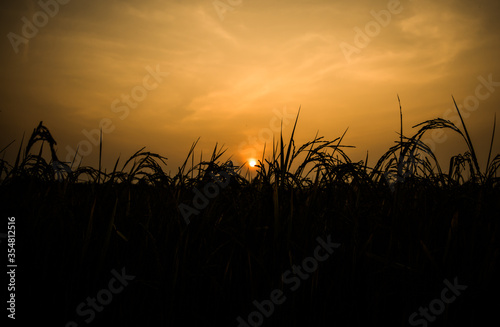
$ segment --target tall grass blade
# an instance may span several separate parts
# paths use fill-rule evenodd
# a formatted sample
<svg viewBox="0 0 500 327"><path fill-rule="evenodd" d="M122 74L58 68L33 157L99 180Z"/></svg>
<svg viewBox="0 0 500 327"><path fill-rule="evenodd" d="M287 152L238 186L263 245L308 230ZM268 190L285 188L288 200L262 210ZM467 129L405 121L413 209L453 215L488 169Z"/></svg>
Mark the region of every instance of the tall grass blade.
<svg viewBox="0 0 500 327"><path fill-rule="evenodd" d="M9 146L15 142L15 140L12 141L6 146L1 150L0 149L0 153L4 152Z"/></svg>
<svg viewBox="0 0 500 327"><path fill-rule="evenodd" d="M467 140L466 141L468 145L471 152L473 162L478 175L481 176L476 154L471 140L468 131L464 122L461 114L455 100L453 96L452 97L453 101L456 109L458 113L464 129L466 136Z"/></svg>
<svg viewBox="0 0 500 327"><path fill-rule="evenodd" d="M13 170L15 171L19 166L19 164L22 148L23 143L25 135L25 133L23 133L23 136L21 142L16 158Z"/></svg>
<svg viewBox="0 0 500 327"><path fill-rule="evenodd" d="M100 181L101 172L102 154L102 127L100 130L100 137L99 152L99 156L98 171L98 176L97 183L101 182Z"/></svg>
<svg viewBox="0 0 500 327"><path fill-rule="evenodd" d="M490 166L490 162L493 145L495 132L496 126L496 112L494 116L494 121L492 135L488 156L486 167L486 174L488 174Z"/></svg>
<svg viewBox="0 0 500 327"><path fill-rule="evenodd" d="M403 124L402 109L400 99L398 94L397 96L399 105L400 113L400 143L402 147L403 141ZM400 158L402 158L401 156L402 152L402 148L401 146L400 153Z"/></svg>
<svg viewBox="0 0 500 327"><path fill-rule="evenodd" d="M290 157L290 153L293 145L294 148L294 141L293 139L297 124L300 113L301 107L300 105L299 108L294 125L290 138L290 141L288 145L287 153L286 157L285 162L287 166L286 167L285 166L287 173L291 165L291 161L289 161Z"/></svg>

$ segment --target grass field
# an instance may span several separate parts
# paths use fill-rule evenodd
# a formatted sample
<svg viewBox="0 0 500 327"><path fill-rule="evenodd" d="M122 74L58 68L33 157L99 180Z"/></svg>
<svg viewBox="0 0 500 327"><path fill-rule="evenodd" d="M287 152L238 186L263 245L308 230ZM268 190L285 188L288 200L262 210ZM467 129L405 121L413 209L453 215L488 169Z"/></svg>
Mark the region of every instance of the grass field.
<svg viewBox="0 0 500 327"><path fill-rule="evenodd" d="M434 119L418 125L418 132L412 137L401 136L373 167L368 167L366 161L352 162L344 152L343 135L330 141L317 137L303 145L295 145L294 138L297 121L289 138L279 137L258 162L256 176L246 179L244 169L219 160L224 152L216 146L209 160L194 164L195 143L175 176L165 173L166 157L142 149L122 164L118 159L111 173L95 168L58 162L55 139L41 122L26 144L21 144L15 163L0 162L0 194L3 216L16 216L19 296L17 313L20 319L50 322L51 326L187 326L192 325L223 326L412 326L479 326L499 308L500 241L499 236L500 211L499 156L489 155L486 169L481 171L468 132L443 119ZM453 157L443 170L430 149L420 141L423 134L435 128L445 128L461 135L469 150ZM340 244L331 254L322 249L323 261L317 257L318 238ZM110 281L123 271L130 277L119 291ZM443 289L455 281L467 288L459 292L445 291L449 303L443 300ZM430 310L409 321L411 314L430 306ZM87 299L97 296L99 304L93 307ZM42 155L47 145L50 150L49 159Z"/></svg>

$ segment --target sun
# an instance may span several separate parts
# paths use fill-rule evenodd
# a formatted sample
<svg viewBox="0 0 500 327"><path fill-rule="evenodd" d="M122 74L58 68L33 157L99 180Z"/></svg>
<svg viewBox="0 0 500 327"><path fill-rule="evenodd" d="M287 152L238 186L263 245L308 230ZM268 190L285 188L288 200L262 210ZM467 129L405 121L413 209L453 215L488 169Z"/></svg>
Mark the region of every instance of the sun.
<svg viewBox="0 0 500 327"><path fill-rule="evenodd" d="M249 161L249 165L250 167L254 167L258 164L257 163L255 159L250 159Z"/></svg>

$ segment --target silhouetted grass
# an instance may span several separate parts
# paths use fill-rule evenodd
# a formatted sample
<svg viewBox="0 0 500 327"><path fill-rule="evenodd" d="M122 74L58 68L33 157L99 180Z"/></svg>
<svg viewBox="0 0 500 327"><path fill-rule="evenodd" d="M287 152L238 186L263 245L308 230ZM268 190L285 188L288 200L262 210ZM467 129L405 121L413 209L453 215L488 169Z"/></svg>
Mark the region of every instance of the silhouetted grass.
<svg viewBox="0 0 500 327"><path fill-rule="evenodd" d="M209 159L195 164L193 143L183 164L173 176L165 172L168 158L140 149L121 165L119 157L111 172L101 171L101 149L98 169L58 161L55 139L41 122L33 132L24 150L22 141L14 165L0 160L1 198L5 203L4 210L19 219L19 253L23 254L29 298L25 304L37 319L61 326L71 319L85 326L74 310L78 304L108 285L110 270L124 267L137 278L100 313L91 324L140 326L161 325L184 326L192 324L237 326L236 316L247 317L255 308L251 301L268 299L270 290L283 289L288 299L263 324L278 326L358 326L372 324L407 326L409 315L440 295L443 278L452 279L456 276L469 287L432 325L476 325L489 311L488 289L498 286L500 197L498 173L500 154L491 159L491 145L486 170L481 172L467 129L463 132L449 121L438 118L416 125L419 129L413 137L404 137L402 127L399 140L381 157L373 168L367 166L367 160L353 163L344 151L343 135L331 141L317 136L296 148L294 137L298 116L287 144L283 135L273 145L268 157L265 149L252 181L243 177L239 166L228 182L187 224L179 208L180 204L193 205L193 187L200 190L231 169L231 163L219 161L224 152L216 145ZM287 292L280 275L312 254L318 236L327 237L343 245L308 278L296 292ZM451 130L462 136L469 150L452 158L447 172L443 172L435 155L421 140L424 133L439 128ZM44 145L50 148L50 160L42 157ZM34 145L41 145L34 155Z"/></svg>

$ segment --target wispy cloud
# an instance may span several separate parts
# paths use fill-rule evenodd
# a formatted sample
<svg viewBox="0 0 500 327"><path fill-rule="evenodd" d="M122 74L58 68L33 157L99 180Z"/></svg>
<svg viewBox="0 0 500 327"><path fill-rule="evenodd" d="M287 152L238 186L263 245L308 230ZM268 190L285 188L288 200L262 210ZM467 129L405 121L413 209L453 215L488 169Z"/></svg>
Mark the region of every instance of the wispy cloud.
<svg viewBox="0 0 500 327"><path fill-rule="evenodd" d="M237 146L250 130L257 130L272 109L286 104L291 107L303 106L303 117L311 124L303 127L305 133L313 134L317 129L328 130L329 125L385 131L392 137L394 127L387 117L398 93L402 94L408 110L419 110L417 118L432 118L442 113L442 104L448 101L449 94L466 96L479 74L500 75L498 35L500 23L496 17L500 4L494 1L470 2L460 0L434 1L400 1L404 9L348 64L339 46L339 42L353 42L355 26L362 28L373 18L369 11L386 9L387 1L362 1L354 3L323 1L246 1L221 22L210 1L146 1L116 0L103 2L70 1L17 56L6 39L2 44L0 59L6 64L1 94L10 106L1 112L16 129L29 131L33 128L17 112L37 113L34 117L45 117L43 121L66 121L91 128L103 117L114 117L110 109L111 102L140 82L146 65L160 65L170 77L117 127L115 142L125 142L132 134L143 145L160 143L157 139L186 138L189 145L195 135L213 138L227 134ZM11 31L21 33L23 16L30 17L40 8L34 0L26 4L6 2L0 18L3 35ZM500 99L495 95L480 105L491 107L500 104ZM139 130L155 131L153 140ZM76 137L68 134L60 136L74 143ZM389 145L380 143L380 151ZM13 139L11 134L1 138ZM365 142L377 142L371 138ZM109 146L121 147L118 143Z"/></svg>

